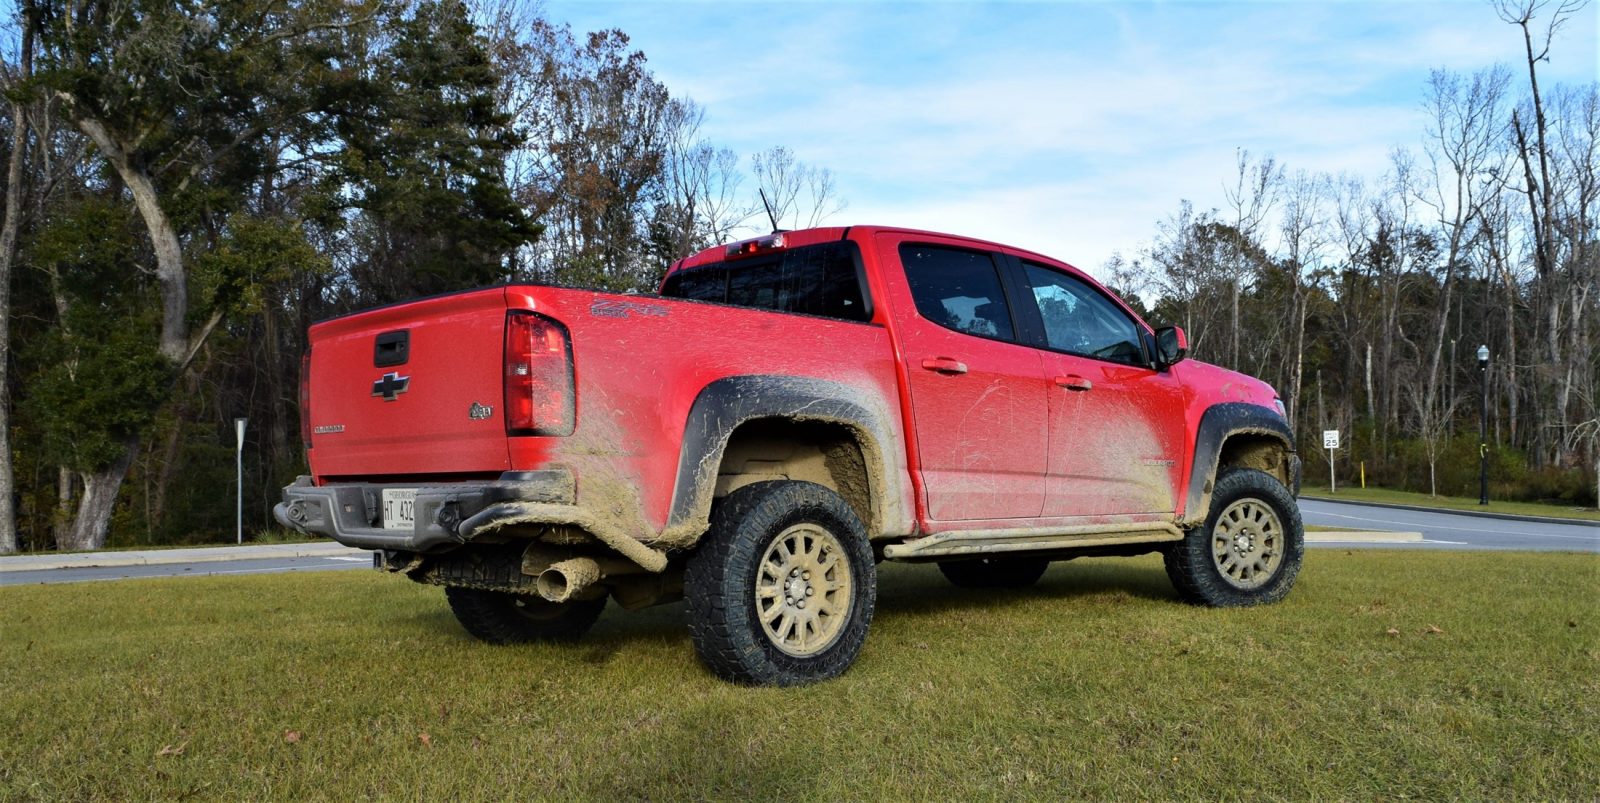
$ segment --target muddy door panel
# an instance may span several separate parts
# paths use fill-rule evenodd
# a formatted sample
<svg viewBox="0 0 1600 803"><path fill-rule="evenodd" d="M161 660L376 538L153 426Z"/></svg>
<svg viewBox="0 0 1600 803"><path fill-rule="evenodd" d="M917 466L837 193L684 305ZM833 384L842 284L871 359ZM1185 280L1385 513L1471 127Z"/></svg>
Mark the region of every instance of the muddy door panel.
<svg viewBox="0 0 1600 803"><path fill-rule="evenodd" d="M922 479L930 518L941 522L1037 517L1043 508L1047 399L1037 350L1013 343L1015 329L992 254L959 249L924 240L909 242L898 236L880 236L878 246L883 265L904 264L904 271L886 270L899 347L905 366Z"/></svg>
<svg viewBox="0 0 1600 803"><path fill-rule="evenodd" d="M1176 509L1174 491L1180 469L1184 422L1181 389L1171 376L1148 367L1139 323L1086 280L1064 268L1020 260L1018 275L1037 310L1044 377L1049 387L1050 427L1045 516L1093 516L1170 513Z"/></svg>
<svg viewBox="0 0 1600 803"><path fill-rule="evenodd" d="M1046 354L1043 359L1053 390L1050 402L1050 441L1044 516L1095 516L1173 512L1176 504L1173 493L1181 467L1176 457L1182 450L1183 413L1179 391L1167 377L1150 370L1116 365L1065 355Z"/></svg>

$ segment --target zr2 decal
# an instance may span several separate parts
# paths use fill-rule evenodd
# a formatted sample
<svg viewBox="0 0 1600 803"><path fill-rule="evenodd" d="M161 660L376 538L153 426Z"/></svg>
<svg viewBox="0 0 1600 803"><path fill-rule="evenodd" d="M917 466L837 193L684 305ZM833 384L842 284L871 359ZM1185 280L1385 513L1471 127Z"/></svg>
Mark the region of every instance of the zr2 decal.
<svg viewBox="0 0 1600 803"><path fill-rule="evenodd" d="M615 318L628 318L633 314L648 317L664 317L668 315L667 309L663 306L633 302L598 299L592 303L590 310L591 315L598 317Z"/></svg>

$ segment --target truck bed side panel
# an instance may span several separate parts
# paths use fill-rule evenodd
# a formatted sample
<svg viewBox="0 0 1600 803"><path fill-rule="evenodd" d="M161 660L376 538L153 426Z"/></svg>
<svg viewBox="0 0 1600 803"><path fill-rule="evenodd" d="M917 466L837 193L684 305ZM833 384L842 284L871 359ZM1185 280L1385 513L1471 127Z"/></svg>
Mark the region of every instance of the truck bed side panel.
<svg viewBox="0 0 1600 803"><path fill-rule="evenodd" d="M812 377L857 388L889 423L895 443L879 445L897 490L906 473L893 353L886 331L880 326L696 302L553 288L513 287L508 289L507 306L537 311L563 322L571 331L577 388L577 427L572 437L528 437L511 439L511 464L516 470L561 465L572 469L577 480L579 506L615 515L626 529L660 535L666 527L678 477L680 448L690 410L701 391L716 380L734 376ZM895 503L909 511L910 491Z"/></svg>

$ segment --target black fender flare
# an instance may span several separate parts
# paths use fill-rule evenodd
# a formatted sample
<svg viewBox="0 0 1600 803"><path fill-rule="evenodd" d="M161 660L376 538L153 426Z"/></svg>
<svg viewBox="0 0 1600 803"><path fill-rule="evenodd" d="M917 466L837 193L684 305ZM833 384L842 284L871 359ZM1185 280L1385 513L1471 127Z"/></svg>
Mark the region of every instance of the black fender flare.
<svg viewBox="0 0 1600 803"><path fill-rule="evenodd" d="M742 375L718 379L700 390L687 417L667 528L668 532L702 531L708 522L719 468L731 435L741 424L758 419L835 422L852 430L861 447L869 478L872 516L865 524L871 537L908 534L915 526L907 484L910 478L898 445L903 442L890 412L872 395L853 385L815 378L765 375Z"/></svg>
<svg viewBox="0 0 1600 803"><path fill-rule="evenodd" d="M1291 493L1298 496L1300 472L1294 437L1286 421L1276 411L1260 405L1241 402L1227 402L1213 405L1203 413L1197 430L1183 516L1180 523L1187 526L1202 523L1209 512L1210 495L1214 485L1222 448L1229 438L1240 435L1261 435L1280 441L1288 454L1287 471Z"/></svg>

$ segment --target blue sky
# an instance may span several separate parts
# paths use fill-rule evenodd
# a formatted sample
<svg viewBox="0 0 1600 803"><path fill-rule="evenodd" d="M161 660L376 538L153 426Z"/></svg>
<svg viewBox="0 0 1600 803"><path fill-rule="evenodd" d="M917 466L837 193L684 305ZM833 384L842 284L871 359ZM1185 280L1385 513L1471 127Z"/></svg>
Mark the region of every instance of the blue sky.
<svg viewBox="0 0 1600 803"><path fill-rule="evenodd" d="M1381 175L1392 146L1418 147L1424 129L1420 101L1430 68L1466 71L1505 62L1525 84L1521 36L1484 2L966 3L583 2L551 0L546 13L581 32L614 26L627 32L668 88L704 107L706 136L742 154L786 144L805 162L831 168L849 207L828 222L906 225L985 237L1051 254L1096 274L1114 250L1131 255L1152 237L1156 223L1187 197L1202 209L1222 205L1238 147L1274 155L1290 169ZM1600 14L1592 4L1566 27L1541 75L1541 84L1596 81Z"/></svg>

